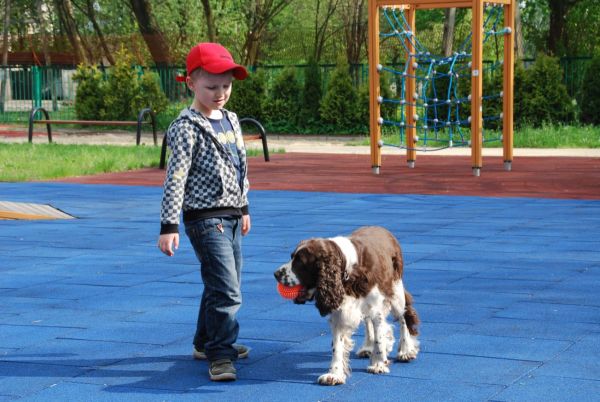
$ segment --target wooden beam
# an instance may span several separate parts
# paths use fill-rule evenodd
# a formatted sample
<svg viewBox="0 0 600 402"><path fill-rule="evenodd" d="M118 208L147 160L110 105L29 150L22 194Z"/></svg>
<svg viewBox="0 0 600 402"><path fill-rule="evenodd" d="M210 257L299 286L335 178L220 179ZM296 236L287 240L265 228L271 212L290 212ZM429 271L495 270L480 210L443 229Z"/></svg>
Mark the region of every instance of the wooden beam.
<svg viewBox="0 0 600 402"><path fill-rule="evenodd" d="M381 106L378 101L380 94L380 73L377 68L380 62L379 57L379 9L376 0L369 0L368 7L369 7L368 20L368 34L369 32L368 46L370 101L369 105L370 109L370 121L369 125L370 129L371 163L373 173L379 174L381 163L381 148L379 145L381 138L381 127L379 123L379 119L381 115Z"/></svg>
<svg viewBox="0 0 600 402"><path fill-rule="evenodd" d="M473 0L472 15L472 57L471 78L472 82L471 95L471 150L472 166L474 175L478 176L482 167L482 97L483 51L483 3L479 0Z"/></svg>
<svg viewBox="0 0 600 402"><path fill-rule="evenodd" d="M414 95L416 91L416 68L414 67L415 59L410 60L410 55L415 53L414 40L416 25L416 12L415 8L409 8L404 10L406 20L414 37L407 36L405 40L408 51L407 60L408 58L408 65L404 97L406 101L405 108L406 136L406 140L407 154L406 152L407 163L409 167L414 167L416 159L415 141L416 135L416 120L414 117L416 111Z"/></svg>
<svg viewBox="0 0 600 402"><path fill-rule="evenodd" d="M514 55L515 21L515 7L518 6L514 0L510 4L504 6L504 25L510 29L510 33L504 35L503 85L503 155L505 170L511 170L511 166L513 157L513 119L514 105L513 101L514 91Z"/></svg>

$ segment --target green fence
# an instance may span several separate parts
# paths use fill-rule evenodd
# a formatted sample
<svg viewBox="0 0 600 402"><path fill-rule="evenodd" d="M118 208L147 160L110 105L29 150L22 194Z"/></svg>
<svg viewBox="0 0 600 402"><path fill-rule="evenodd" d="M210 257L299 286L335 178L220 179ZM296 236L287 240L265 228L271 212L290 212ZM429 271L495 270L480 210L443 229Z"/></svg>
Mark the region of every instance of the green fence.
<svg viewBox="0 0 600 402"><path fill-rule="evenodd" d="M27 122L28 114L32 108L42 106L51 113L52 117L58 119L76 119L74 105L75 105L76 85L72 78L75 71L75 67L52 66L48 67L26 66L0 67L0 122ZM561 66L564 72L564 82L570 95L579 99L584 84L583 80L586 68L592 57L571 57L561 59ZM162 88L170 101L174 102L189 98L190 94L185 85L176 81L175 77L186 70L180 66L169 66L150 69L158 73ZM351 66L355 83L357 86L368 82L368 67L365 63ZM270 81L287 66L283 65L257 66L252 71L265 70L267 77ZM335 66L334 64L325 64L321 66L324 89ZM298 78L302 80L302 72L307 65L294 65L298 73ZM526 64L530 64L533 60L525 60ZM137 67L142 74L144 68ZM109 69L103 68L105 73Z"/></svg>

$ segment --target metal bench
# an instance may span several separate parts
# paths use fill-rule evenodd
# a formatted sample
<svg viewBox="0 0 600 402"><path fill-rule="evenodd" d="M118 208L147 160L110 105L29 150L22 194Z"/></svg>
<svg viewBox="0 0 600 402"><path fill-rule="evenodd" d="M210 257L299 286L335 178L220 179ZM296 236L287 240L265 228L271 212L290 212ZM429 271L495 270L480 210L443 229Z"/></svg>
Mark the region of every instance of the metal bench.
<svg viewBox="0 0 600 402"><path fill-rule="evenodd" d="M52 143L52 135L51 124L73 124L84 125L107 126L137 126L136 137L136 145L140 145L141 140L142 126L146 124L151 124L153 133L154 146L157 146L157 137L156 118L154 112L147 107L139 112L137 121L108 121L86 120L56 120L50 119L49 114L43 107L37 107L32 110L29 117L29 126L28 137L29 143L32 143L33 137L33 128L34 124L46 124L48 137L48 141ZM36 120L36 115L40 112L45 115L45 119ZM150 121L145 121L145 116L150 114Z"/></svg>

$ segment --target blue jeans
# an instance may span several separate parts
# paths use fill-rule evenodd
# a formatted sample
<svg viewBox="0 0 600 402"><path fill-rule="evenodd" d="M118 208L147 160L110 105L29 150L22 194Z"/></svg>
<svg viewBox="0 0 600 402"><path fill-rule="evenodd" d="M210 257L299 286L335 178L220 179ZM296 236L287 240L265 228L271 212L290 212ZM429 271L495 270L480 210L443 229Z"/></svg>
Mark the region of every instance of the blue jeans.
<svg viewBox="0 0 600 402"><path fill-rule="evenodd" d="M242 302L241 289L241 272L242 264L241 241L241 218L233 217L226 218L213 218L201 219L185 224L185 229L201 265L201 274L204 285L204 289L198 314L197 327L193 342L196 349L205 349L208 360L213 361L221 359L237 359L237 350L232 346L238 337L239 325L236 316Z"/></svg>

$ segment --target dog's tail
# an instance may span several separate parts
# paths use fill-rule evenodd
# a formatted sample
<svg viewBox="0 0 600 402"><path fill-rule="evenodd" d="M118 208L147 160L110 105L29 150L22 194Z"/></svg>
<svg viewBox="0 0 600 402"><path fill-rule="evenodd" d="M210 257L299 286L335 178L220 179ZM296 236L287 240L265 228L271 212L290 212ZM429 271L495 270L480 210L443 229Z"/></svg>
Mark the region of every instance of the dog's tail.
<svg viewBox="0 0 600 402"><path fill-rule="evenodd" d="M405 306L404 319L406 323L409 333L414 336L418 335L418 330L417 326L419 325L420 321L417 313L413 306L413 297L405 288L404 292L405 296Z"/></svg>

